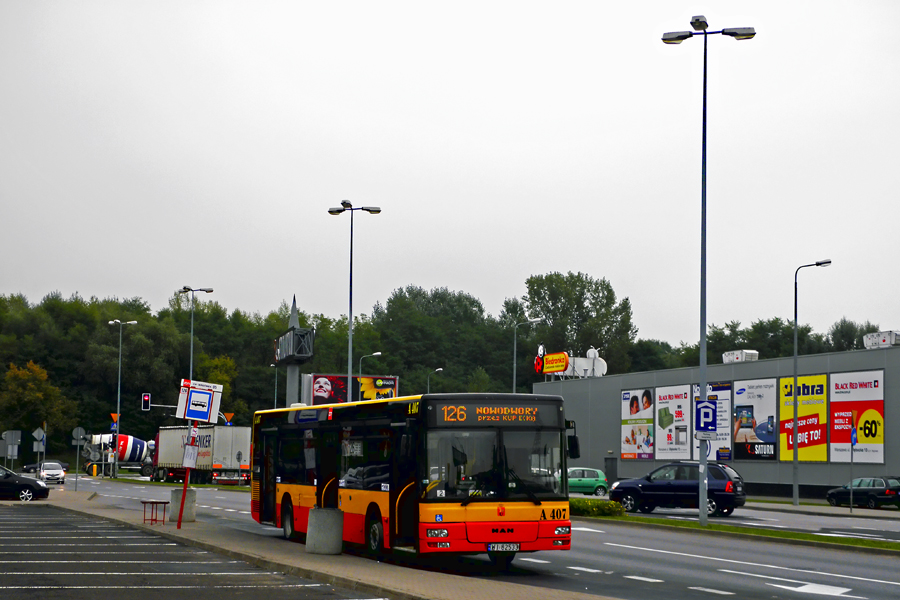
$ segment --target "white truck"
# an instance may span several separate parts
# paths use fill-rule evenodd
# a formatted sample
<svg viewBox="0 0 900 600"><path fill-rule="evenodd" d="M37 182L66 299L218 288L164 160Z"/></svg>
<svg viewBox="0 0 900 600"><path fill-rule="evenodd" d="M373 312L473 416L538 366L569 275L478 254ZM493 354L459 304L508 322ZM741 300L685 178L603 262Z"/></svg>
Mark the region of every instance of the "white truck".
<svg viewBox="0 0 900 600"><path fill-rule="evenodd" d="M190 472L190 483L212 483L237 485L250 484L250 427L221 426L217 425L200 425L198 429L197 444L199 448L195 465ZM154 471L152 478L157 481L184 481L186 470L184 466L184 447L189 438L191 428L187 426L161 427L156 439L153 461Z"/></svg>

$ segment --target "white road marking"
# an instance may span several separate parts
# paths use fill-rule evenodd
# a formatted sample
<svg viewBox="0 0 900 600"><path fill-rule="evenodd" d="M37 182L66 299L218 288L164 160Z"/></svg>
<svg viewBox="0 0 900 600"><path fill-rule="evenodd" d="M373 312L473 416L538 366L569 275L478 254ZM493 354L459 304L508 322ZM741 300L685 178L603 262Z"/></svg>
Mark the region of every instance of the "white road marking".
<svg viewBox="0 0 900 600"><path fill-rule="evenodd" d="M848 533L834 533L812 532L815 535L827 537L850 538L870 540L889 541L897 541L880 537L875 537L870 534L857 534L846 532Z"/></svg>
<svg viewBox="0 0 900 600"><path fill-rule="evenodd" d="M572 527L571 530L574 531L597 532L595 533L605 533L605 531L584 527Z"/></svg>
<svg viewBox="0 0 900 600"><path fill-rule="evenodd" d="M542 564L548 564L550 561L532 558L519 558L519 561L524 561Z"/></svg>
<svg viewBox="0 0 900 600"><path fill-rule="evenodd" d="M581 567L575 567L569 566L568 569L573 570L591 573L598 573L602 572L600 570Z"/></svg>
<svg viewBox="0 0 900 600"><path fill-rule="evenodd" d="M765 527L784 528L787 526L781 525L776 525L768 523L743 522L742 522L739 522L734 525L743 525L748 526Z"/></svg>
<svg viewBox="0 0 900 600"><path fill-rule="evenodd" d="M604 545L632 549L647 552L652 552L700 559L739 565L744 566L753 566L777 570L781 570L821 576L847 579L900 586L900 581L892 581L880 580L836 573L830 573L822 571L813 571L776 565L770 565L762 563L755 563L742 560L735 560L670 551L653 548L627 545L605 542Z"/></svg>
<svg viewBox="0 0 900 600"><path fill-rule="evenodd" d="M690 589L710 593L722 595L736 595L732 592L731 592L701 587L687 587Z"/></svg>
<svg viewBox="0 0 900 600"><path fill-rule="evenodd" d="M865 600L865 597L844 595L852 589L850 588L843 588L819 584L815 584L801 581L744 572L721 569L718 571L726 573L785 582L789 583L802 584L799 588L776 584L767 582L767 585L788 590L822 595L835 596L843 598L852 598Z"/></svg>
<svg viewBox="0 0 900 600"><path fill-rule="evenodd" d="M660 583L664 581L662 580L656 579L638 576L624 576L624 578L626 578L641 581L655 583Z"/></svg>
<svg viewBox="0 0 900 600"><path fill-rule="evenodd" d="M216 573L202 572L178 572L176 573L154 572L153 577L168 576L203 576L207 577L240 576L268 576L281 575L281 572L220 572ZM130 572L91 572L84 574L92 576L132 576L136 573ZM6 576L14 575L17 576L32 576L36 574L33 572L7 572L3 574ZM58 576L73 575L73 572L41 572L40 575L49 575Z"/></svg>

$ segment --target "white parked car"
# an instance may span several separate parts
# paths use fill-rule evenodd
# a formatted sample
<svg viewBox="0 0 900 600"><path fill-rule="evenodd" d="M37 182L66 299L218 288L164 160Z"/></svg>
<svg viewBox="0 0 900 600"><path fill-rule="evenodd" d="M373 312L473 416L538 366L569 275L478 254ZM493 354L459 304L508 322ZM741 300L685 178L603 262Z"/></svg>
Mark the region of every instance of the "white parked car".
<svg viewBox="0 0 900 600"><path fill-rule="evenodd" d="M39 478L46 483L54 483L65 484L65 478L66 472L58 462L45 462L40 465Z"/></svg>

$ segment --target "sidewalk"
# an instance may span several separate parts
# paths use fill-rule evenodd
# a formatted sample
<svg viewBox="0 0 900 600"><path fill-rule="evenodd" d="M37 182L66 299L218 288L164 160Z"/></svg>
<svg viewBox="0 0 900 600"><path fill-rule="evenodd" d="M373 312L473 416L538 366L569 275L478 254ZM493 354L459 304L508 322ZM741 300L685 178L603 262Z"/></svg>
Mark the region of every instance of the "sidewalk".
<svg viewBox="0 0 900 600"><path fill-rule="evenodd" d="M51 495L47 504L66 510L127 524L140 530L155 533L168 539L244 561L268 570L278 571L353 590L399 600L483 600L487 598L502 598L506 600L531 600L536 597L546 600L614 600L606 597L557 590L414 569L347 554L335 555L308 555L303 544L232 528L219 529L206 522L183 523L179 531L174 523L152 526L143 524L143 514L140 509L130 510L106 504L101 495L90 499L91 491L68 491Z"/></svg>

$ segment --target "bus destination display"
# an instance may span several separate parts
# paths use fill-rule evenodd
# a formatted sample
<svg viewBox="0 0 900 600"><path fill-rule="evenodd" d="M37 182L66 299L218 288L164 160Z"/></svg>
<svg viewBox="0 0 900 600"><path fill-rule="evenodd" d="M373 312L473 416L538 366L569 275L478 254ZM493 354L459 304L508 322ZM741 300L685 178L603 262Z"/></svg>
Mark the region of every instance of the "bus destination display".
<svg viewBox="0 0 900 600"><path fill-rule="evenodd" d="M552 406L541 403L507 404L491 404L464 402L436 402L429 405L428 418L430 425L439 427L506 426L541 426L562 427L562 413L557 406Z"/></svg>

